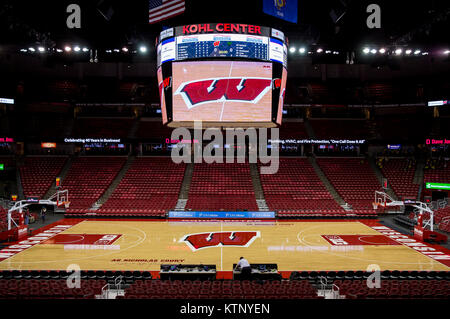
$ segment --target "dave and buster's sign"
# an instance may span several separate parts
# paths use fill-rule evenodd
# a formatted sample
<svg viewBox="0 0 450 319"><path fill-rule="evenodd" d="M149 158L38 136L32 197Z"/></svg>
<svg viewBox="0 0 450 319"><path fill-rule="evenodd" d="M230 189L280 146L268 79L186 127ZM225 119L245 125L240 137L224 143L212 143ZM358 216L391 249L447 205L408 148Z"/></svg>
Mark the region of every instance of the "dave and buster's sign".
<svg viewBox="0 0 450 319"><path fill-rule="evenodd" d="M270 36L270 28L248 24L224 23L208 23L206 24L194 24L176 27L175 30L175 36L184 35L202 34L209 33L232 33L249 34L265 36Z"/></svg>

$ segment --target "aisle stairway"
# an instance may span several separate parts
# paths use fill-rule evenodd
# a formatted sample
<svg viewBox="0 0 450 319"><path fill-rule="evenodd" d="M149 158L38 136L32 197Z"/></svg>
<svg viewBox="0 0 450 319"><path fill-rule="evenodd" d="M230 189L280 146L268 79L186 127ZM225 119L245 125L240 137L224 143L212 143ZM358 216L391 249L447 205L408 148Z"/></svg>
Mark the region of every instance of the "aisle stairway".
<svg viewBox="0 0 450 319"><path fill-rule="evenodd" d="M364 158L317 158L316 161L327 178L342 199L350 205L354 211L361 210L369 212L373 212L373 204L375 191L381 191L381 184L373 170Z"/></svg>
<svg viewBox="0 0 450 319"><path fill-rule="evenodd" d="M20 171L17 167L16 172L16 182L17 188L19 199L25 199L22 183L21 174L20 176Z"/></svg>
<svg viewBox="0 0 450 319"><path fill-rule="evenodd" d="M250 164L250 173L252 180L256 201L258 208L259 211L268 211L269 209L265 200L260 178L258 169L258 165L253 163L254 164Z"/></svg>
<svg viewBox="0 0 450 319"><path fill-rule="evenodd" d="M340 206L345 208L347 207L345 202L340 196L322 171L316 161L315 157L311 156L307 158L309 162L310 162L314 169L317 175L333 198Z"/></svg>
<svg viewBox="0 0 450 319"><path fill-rule="evenodd" d="M425 163L423 159L418 159L416 166L416 169L413 182L419 185L419 187L416 199L419 200L420 200L423 187L424 177L424 171Z"/></svg>
<svg viewBox="0 0 450 319"><path fill-rule="evenodd" d="M61 185L65 185L63 183L66 176L69 170L72 165L72 162L75 157L76 156L69 156L59 174L57 175L60 179ZM56 182L55 180L52 184L52 185L46 193L43 198L48 198L54 194L56 193ZM70 198L70 193L69 196Z"/></svg>
<svg viewBox="0 0 450 319"><path fill-rule="evenodd" d="M194 164L190 163L186 165L186 167L185 172L183 180L180 191L179 197L177 203L175 207L175 210L180 211L186 210L185 209L188 199L190 186L191 184L194 167Z"/></svg>
<svg viewBox="0 0 450 319"><path fill-rule="evenodd" d="M306 119L304 122L304 124L306 131L307 132L310 139L316 139L316 135L313 129L310 121Z"/></svg>
<svg viewBox="0 0 450 319"><path fill-rule="evenodd" d="M69 189L69 194L70 208L67 210L73 212L77 210L87 210L101 197L111 184L126 162L127 158L122 156L118 157L94 156L80 157L74 160L63 182L64 189Z"/></svg>
<svg viewBox="0 0 450 319"><path fill-rule="evenodd" d="M376 165L375 160L373 157L369 157L368 160L369 163L379 182L381 187L380 188L383 186L383 178L385 178L378 166ZM385 190L384 191L395 200L399 200L399 198L390 187L388 184L388 186L389 188Z"/></svg>
<svg viewBox="0 0 450 319"><path fill-rule="evenodd" d="M102 206L109 198L114 191L122 180L127 171L134 161L135 160L135 156L129 156L125 164L115 178L103 195L96 201L91 208L91 210L96 210Z"/></svg>

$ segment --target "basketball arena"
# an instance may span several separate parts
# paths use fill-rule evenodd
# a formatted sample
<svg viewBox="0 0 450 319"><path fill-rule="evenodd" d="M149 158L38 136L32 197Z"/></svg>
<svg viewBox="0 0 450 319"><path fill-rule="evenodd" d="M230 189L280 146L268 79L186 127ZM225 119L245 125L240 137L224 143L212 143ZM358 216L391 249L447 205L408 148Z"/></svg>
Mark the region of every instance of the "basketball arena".
<svg viewBox="0 0 450 319"><path fill-rule="evenodd" d="M42 7L20 1L0 5L0 40L0 256L0 300L79 299L238 300L371 299L448 300L450 293L450 202L449 102L450 44L448 34L450 7L445 1L425 2L410 8L386 2L327 1L324 5L304 0L220 2L217 10L205 11L206 1L139 1L134 5L108 0ZM407 11L402 19L396 14L400 8ZM42 12L45 23L31 13Z"/></svg>

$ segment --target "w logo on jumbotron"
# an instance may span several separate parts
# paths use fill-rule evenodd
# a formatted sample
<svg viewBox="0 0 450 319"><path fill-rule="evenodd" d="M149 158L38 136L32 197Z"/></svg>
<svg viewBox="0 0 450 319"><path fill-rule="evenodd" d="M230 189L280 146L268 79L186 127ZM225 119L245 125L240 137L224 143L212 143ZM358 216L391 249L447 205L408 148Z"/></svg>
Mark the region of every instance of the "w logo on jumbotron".
<svg viewBox="0 0 450 319"><path fill-rule="evenodd" d="M235 78L220 78L196 80L182 83L178 88L174 94L177 95L181 95L189 110L190 109L198 105L207 103L228 101L232 102L257 103L272 87L272 78L238 77Z"/></svg>
<svg viewBox="0 0 450 319"><path fill-rule="evenodd" d="M230 231L228 232L214 232L193 234L189 234L182 238L179 242L184 242L194 251L205 248L220 247L220 246L241 247L247 247L251 245L255 239L260 237L260 231Z"/></svg>

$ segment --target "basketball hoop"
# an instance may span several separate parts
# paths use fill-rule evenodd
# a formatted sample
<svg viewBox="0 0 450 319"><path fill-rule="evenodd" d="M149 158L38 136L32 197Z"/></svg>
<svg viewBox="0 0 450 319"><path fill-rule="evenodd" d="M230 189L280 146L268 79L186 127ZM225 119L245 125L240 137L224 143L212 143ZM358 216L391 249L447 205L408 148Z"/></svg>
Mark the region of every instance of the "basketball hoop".
<svg viewBox="0 0 450 319"><path fill-rule="evenodd" d="M70 204L68 190L58 190L56 196L56 204L58 207L62 207L63 206L66 208L68 208Z"/></svg>
<svg viewBox="0 0 450 319"><path fill-rule="evenodd" d="M387 202L389 199L392 203L393 199L391 198L390 198L388 194L383 192L377 191L375 191L375 201L373 202L373 206L374 210L377 210L379 206L386 208L387 204Z"/></svg>
<svg viewBox="0 0 450 319"><path fill-rule="evenodd" d="M70 205L70 202L68 201L59 201L61 202L57 202L56 205L57 207L62 208L68 209Z"/></svg>

